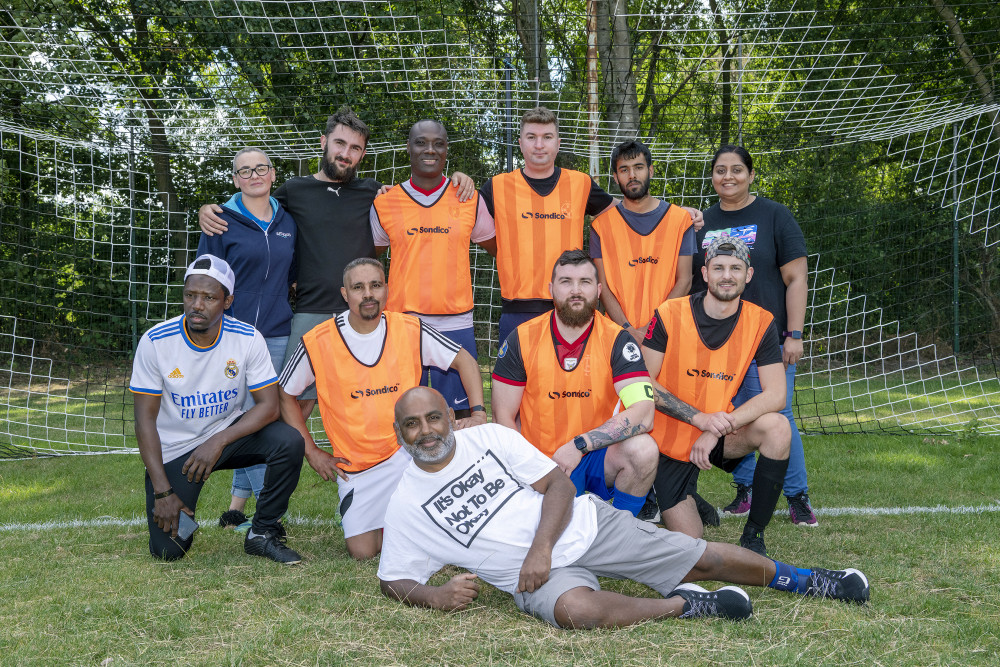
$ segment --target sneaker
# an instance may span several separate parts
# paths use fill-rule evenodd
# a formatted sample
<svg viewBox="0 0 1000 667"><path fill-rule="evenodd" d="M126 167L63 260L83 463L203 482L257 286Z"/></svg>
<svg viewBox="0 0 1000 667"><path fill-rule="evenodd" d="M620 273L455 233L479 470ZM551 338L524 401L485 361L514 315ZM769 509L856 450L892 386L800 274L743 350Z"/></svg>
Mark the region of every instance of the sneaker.
<svg viewBox="0 0 1000 667"><path fill-rule="evenodd" d="M717 509L697 493L694 493L693 496L701 521L704 526L712 526L717 527L721 524Z"/></svg>
<svg viewBox="0 0 1000 667"><path fill-rule="evenodd" d="M819 568L813 568L805 595L816 597L836 599L863 604L869 600L870 594L870 589L868 581L864 574L858 570L853 568L842 570L830 570Z"/></svg>
<svg viewBox="0 0 1000 667"><path fill-rule="evenodd" d="M647 496L644 504L637 516L638 520L654 523L660 522L661 518L656 499L655 491L651 489Z"/></svg>
<svg viewBox="0 0 1000 667"><path fill-rule="evenodd" d="M762 531L758 532L750 533L745 533L740 537L739 546L750 550L762 556L767 556L765 544Z"/></svg>
<svg viewBox="0 0 1000 667"><path fill-rule="evenodd" d="M252 526L253 520L253 515L235 527L234 531L238 533L246 534ZM287 532L281 520L279 520L276 530L277 536L284 538L287 536Z"/></svg>
<svg viewBox="0 0 1000 667"><path fill-rule="evenodd" d="M242 511L230 509L225 512L220 516L219 523L219 527L228 527L239 526L247 521L247 517Z"/></svg>
<svg viewBox="0 0 1000 667"><path fill-rule="evenodd" d="M297 564L301 562L301 556L296 552L285 545L285 539L274 533L259 535L250 530L245 538L244 549L247 554L264 557L280 563L289 564Z"/></svg>
<svg viewBox="0 0 1000 667"><path fill-rule="evenodd" d="M749 512L752 498L752 490L750 485L743 485L736 482L731 482L732 486L736 489L736 496L733 501L722 509L723 512L731 515L740 516L747 514Z"/></svg>
<svg viewBox="0 0 1000 667"><path fill-rule="evenodd" d="M679 618L719 617L734 620L746 619L752 615L752 605L746 592L737 586L727 586L714 591L709 591L697 585L690 583L685 583L675 588L667 597L680 596L685 600L683 611Z"/></svg>
<svg viewBox="0 0 1000 667"><path fill-rule="evenodd" d="M789 512L792 523L797 526L812 527L818 526L818 522L812 509L809 500L808 495L803 491L796 495L787 498L789 508Z"/></svg>

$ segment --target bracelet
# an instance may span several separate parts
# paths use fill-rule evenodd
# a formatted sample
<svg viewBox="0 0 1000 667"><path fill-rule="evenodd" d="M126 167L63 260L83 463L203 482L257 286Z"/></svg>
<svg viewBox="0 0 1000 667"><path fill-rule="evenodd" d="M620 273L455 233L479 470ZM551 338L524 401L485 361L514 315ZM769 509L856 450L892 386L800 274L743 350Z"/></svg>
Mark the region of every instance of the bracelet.
<svg viewBox="0 0 1000 667"><path fill-rule="evenodd" d="M475 412L480 411L485 413L486 411L483 405L479 404L480 405L475 405L471 407L471 412Z"/></svg>
<svg viewBox="0 0 1000 667"><path fill-rule="evenodd" d="M154 493L154 499L163 499L175 493L172 487L166 491L161 493Z"/></svg>

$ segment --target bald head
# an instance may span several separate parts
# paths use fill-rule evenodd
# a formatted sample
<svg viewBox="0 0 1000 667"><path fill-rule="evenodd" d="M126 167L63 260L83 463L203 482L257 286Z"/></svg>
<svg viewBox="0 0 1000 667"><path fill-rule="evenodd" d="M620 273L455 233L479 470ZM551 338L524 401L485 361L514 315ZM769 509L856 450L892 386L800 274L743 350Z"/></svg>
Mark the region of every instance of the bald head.
<svg viewBox="0 0 1000 667"><path fill-rule="evenodd" d="M434 389L422 386L416 386L404 392L396 402L394 412L396 425L401 424L406 415L413 413L417 406L423 407L434 406L447 413L449 407L442 394Z"/></svg>
<svg viewBox="0 0 1000 667"><path fill-rule="evenodd" d="M418 467L429 472L435 472L445 467L453 459L456 442L453 429L454 425L454 416L442 395L434 389L418 386L405 391L396 402L394 427L399 445L409 453Z"/></svg>

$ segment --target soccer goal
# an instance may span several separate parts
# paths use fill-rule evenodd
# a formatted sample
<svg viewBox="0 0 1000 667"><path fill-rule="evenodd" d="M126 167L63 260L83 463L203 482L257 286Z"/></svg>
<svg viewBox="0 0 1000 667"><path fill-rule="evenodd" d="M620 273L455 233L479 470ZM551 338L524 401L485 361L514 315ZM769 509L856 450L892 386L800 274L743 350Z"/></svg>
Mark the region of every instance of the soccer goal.
<svg viewBox="0 0 1000 667"><path fill-rule="evenodd" d="M13 0L0 16L0 458L129 450L134 444L128 378L133 348L146 328L180 312L180 278L198 243L197 208L231 194L230 159L241 146L262 146L275 161L280 179L315 171L324 119L344 103L352 106L374 131L362 174L397 183L409 174L404 147L409 125L425 116L443 121L450 135L449 166L481 180L519 165L518 118L541 103L557 112L562 140L561 165L588 171L611 193L608 158L616 143L636 136L653 147L655 196L704 209L714 202L707 161L720 143L743 143L756 158L754 191L789 206L805 233L809 252L809 305L795 401L799 427L810 432L999 432L1000 261L998 257L1000 118L997 90L1000 49L1000 5L983 1L898 2L870 8L853 3L606 0L435 3L373 0L162 1L101 3L85 0L65 6ZM492 259L475 250L476 326L484 363L495 353L500 298Z"/></svg>

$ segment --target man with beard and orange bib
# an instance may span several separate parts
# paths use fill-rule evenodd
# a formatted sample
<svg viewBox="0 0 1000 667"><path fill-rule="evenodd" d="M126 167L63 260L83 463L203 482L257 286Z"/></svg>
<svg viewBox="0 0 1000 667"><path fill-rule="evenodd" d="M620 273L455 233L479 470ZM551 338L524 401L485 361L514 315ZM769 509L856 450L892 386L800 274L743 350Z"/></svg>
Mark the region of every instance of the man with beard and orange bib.
<svg viewBox="0 0 1000 667"><path fill-rule="evenodd" d="M655 474L657 455L655 443L647 434L655 412L650 379L638 345L626 331L596 311L600 289L595 265L582 249L562 252L555 264L549 289L556 309L519 325L501 346L493 375L492 405L494 422L516 429L535 447L554 460L575 484L579 494L588 491L612 502L615 507L637 515L643 506ZM623 409L617 412L619 399Z"/></svg>
<svg viewBox="0 0 1000 667"><path fill-rule="evenodd" d="M721 235L708 247L702 272L709 291L663 302L655 311L643 343L643 352L656 394L657 413L651 433L661 452L654 488L665 527L700 538L704 530L693 499L699 471L717 467L730 472L748 452L759 451L759 461L754 475L752 502L740 545L766 556L763 534L780 496L789 454L790 432L787 420L779 413L785 402L784 368L772 314L740 297L753 275L747 244L738 239ZM732 402L752 361L757 361L763 392L734 410Z"/></svg>

